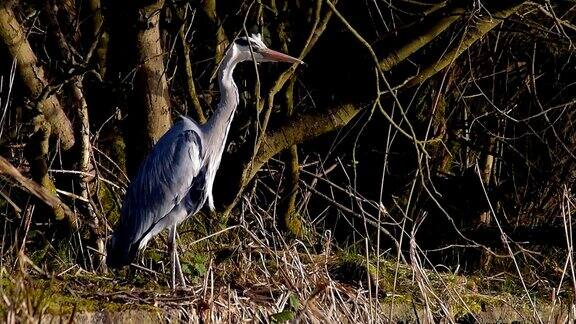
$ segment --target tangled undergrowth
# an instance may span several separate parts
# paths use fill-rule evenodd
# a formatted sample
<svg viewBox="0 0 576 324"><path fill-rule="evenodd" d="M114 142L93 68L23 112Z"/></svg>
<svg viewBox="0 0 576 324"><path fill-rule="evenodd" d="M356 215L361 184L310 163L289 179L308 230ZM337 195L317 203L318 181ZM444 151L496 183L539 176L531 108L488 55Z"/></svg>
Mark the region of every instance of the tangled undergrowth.
<svg viewBox="0 0 576 324"><path fill-rule="evenodd" d="M66 321L88 322L155 321L166 318L186 321L327 322L562 322L575 320L576 273L573 236L576 179L575 80L576 6L569 1L395 1L393 6L383 1L173 1L155 0L146 2L53 0L45 1L0 1L0 90L0 314L5 322ZM157 237L130 268L110 273L103 264L106 243L118 219L126 187L145 154L180 114L204 121L213 114L218 96L213 77L230 42L249 31L248 22L255 22L268 45L306 60L307 67L243 66L235 75L241 99L214 187L218 215L197 215L179 228L182 263L190 288L173 292L168 288L166 237Z"/></svg>
<svg viewBox="0 0 576 324"><path fill-rule="evenodd" d="M502 273L492 276L481 274L462 274L441 266L425 269L417 265L394 260L389 253L379 258L364 255L359 251L338 249L332 240L330 231L325 233L314 246L266 229L265 224L272 218L257 217L251 222L245 221L195 241L193 231L184 229L180 238L183 269L189 283L189 288L173 291L168 287L170 269L164 263L167 258L163 238L156 239L132 267L115 273L88 271L68 260L61 259L49 270L22 254L12 263L4 263L2 269L0 310L7 323L61 320L83 322L141 320L145 322L154 322L161 319L190 321L229 322L253 321L275 323L289 321L354 323L441 320L450 322L531 321L563 321L569 318L572 292L565 291L552 301L550 287L534 283L525 295L520 278L510 273Z"/></svg>

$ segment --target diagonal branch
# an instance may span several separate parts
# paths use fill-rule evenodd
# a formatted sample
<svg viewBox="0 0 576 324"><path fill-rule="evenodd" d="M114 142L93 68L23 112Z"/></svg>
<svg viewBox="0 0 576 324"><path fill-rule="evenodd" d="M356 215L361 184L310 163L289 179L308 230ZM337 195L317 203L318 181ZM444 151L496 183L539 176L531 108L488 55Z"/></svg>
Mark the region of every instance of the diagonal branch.
<svg viewBox="0 0 576 324"><path fill-rule="evenodd" d="M438 10L424 20L422 23L416 24L405 33L402 33L396 38L397 42L392 50L380 62L380 66L383 71L388 71L417 51L434 40L462 16L466 11L462 4L453 5L446 8L446 10Z"/></svg>
<svg viewBox="0 0 576 324"><path fill-rule="evenodd" d="M292 145L301 143L346 125L362 109L358 106L349 104L344 104L332 108L325 112L315 112L307 114L300 114L288 119L281 125L274 130L268 131L255 159L256 166L260 166L276 154ZM490 31L495 27L504 19L518 10L524 2L518 0L493 13L491 17L483 17L474 28L471 28L460 45L452 50L438 62L432 66L425 69L415 78L408 83L412 85L424 82L449 64L484 35ZM258 168L254 168L252 172L252 176L255 174Z"/></svg>
<svg viewBox="0 0 576 324"><path fill-rule="evenodd" d="M1 175L14 181L27 192L35 196L44 202L54 210L54 214L58 220L66 220L72 229L77 227L76 216L60 199L47 189L33 181L25 177L8 161L4 158L0 156L0 175Z"/></svg>
<svg viewBox="0 0 576 324"><path fill-rule="evenodd" d="M254 176L259 168L271 158L283 150L288 148L292 145L301 143L342 127L348 124L361 109L358 105L344 104L332 108L325 112L316 112L297 115L288 119L276 129L268 131L256 156L250 178ZM423 70L418 76L410 81L410 85L424 82L449 64L484 35L490 31L506 18L516 12L524 2L517 0L495 12L489 17L482 17L475 27L470 29L461 43L438 62L432 66Z"/></svg>
<svg viewBox="0 0 576 324"><path fill-rule="evenodd" d="M347 125L361 110L360 106L349 104L343 104L332 108L327 111L302 114L295 115L291 118L286 119L285 122L273 130L267 132L256 156L254 162L254 166L250 178L254 176L261 166L278 153L294 145L302 143Z"/></svg>
<svg viewBox="0 0 576 324"><path fill-rule="evenodd" d="M272 130L268 129L262 137L253 160L243 167L238 193L235 198L224 203L225 213L229 213L236 203L244 187L256 174L262 166L266 162L275 155L289 148L293 145L302 143L347 125L362 109L360 104L355 105L346 103L337 105L322 112L313 112L295 115L287 119L280 125ZM406 84L412 86L424 82L441 70L446 67L484 35L489 32L503 20L517 11L526 1L515 0L498 9L493 11L489 17L481 17L475 26L470 27L464 38L457 47L452 49L438 62L422 70L420 74ZM438 22L443 26L438 26L426 36L417 33L415 43L407 42L392 53L403 52L399 54L392 54L383 59L378 59L372 51L375 60L381 69L396 64L406 57L408 52L414 52L435 38L429 35L439 34L451 24L453 18L446 17ZM449 12L457 17L461 10L452 6ZM333 5L330 1L326 2L334 9Z"/></svg>
<svg viewBox="0 0 576 324"><path fill-rule="evenodd" d="M475 26L468 27L467 31L462 40L457 44L451 48L436 62L422 69L418 75L406 83L407 87L415 86L423 82L450 65L464 52L485 35L511 15L518 11L526 1L514 0L516 1L508 1L505 6L493 12L489 15L484 15L478 18L478 22L473 25Z"/></svg>
<svg viewBox="0 0 576 324"><path fill-rule="evenodd" d="M0 6L0 42L5 44L10 54L17 61L17 71L22 82L31 97L39 100L38 105L39 109L51 126L53 132L59 139L64 150L68 150L73 146L75 141L72 126L70 121L65 114L59 101L54 94L46 96L44 92L48 83L45 77L44 69L40 65L27 40L23 28L16 19L13 11L5 3Z"/></svg>

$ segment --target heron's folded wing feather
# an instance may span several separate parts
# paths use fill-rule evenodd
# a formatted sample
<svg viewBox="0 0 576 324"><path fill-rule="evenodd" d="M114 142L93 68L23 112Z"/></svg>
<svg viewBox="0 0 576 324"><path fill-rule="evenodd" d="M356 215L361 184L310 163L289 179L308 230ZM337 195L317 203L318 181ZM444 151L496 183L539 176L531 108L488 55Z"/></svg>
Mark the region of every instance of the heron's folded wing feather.
<svg viewBox="0 0 576 324"><path fill-rule="evenodd" d="M142 164L136 176L128 188L122 211L121 226L124 230L124 235L133 243L139 240L161 219L166 215L185 197L202 166L203 158L202 138L197 126L190 120L185 119L175 124L158 142Z"/></svg>

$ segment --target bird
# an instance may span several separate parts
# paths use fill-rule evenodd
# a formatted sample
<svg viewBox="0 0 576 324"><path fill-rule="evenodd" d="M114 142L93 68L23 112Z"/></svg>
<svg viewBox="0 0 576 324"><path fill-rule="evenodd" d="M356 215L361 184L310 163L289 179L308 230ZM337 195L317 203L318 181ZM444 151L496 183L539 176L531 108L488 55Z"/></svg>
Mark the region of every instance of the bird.
<svg viewBox="0 0 576 324"><path fill-rule="evenodd" d="M236 65L244 61L302 63L300 59L269 49L264 43L260 34L251 34L246 36L237 37L229 47L218 69L220 100L211 118L202 125L183 115L158 141L141 164L135 176L128 186L123 202L119 220L108 243L106 261L109 268L119 268L131 264L141 250L145 248L150 239L168 228L168 251L170 255L172 289L176 288L176 273L183 288L187 288L176 245L177 226L186 219L199 211L207 203L211 211L215 210L212 190L216 173L219 167L232 120L239 101L238 89L232 76Z"/></svg>

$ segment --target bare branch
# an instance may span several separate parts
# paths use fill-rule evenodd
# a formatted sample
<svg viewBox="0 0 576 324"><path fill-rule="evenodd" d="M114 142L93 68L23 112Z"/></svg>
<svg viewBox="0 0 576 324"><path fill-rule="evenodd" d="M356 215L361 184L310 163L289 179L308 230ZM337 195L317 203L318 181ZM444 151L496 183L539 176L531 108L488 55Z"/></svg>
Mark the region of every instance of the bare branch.
<svg viewBox="0 0 576 324"><path fill-rule="evenodd" d="M436 74L451 64L463 53L471 46L498 25L505 19L519 10L526 1L511 1L502 8L490 15L483 15L475 25L467 29L467 32L459 43L446 52L438 61L422 69L419 74L409 81L407 82L406 86L409 87L420 84Z"/></svg>
<svg viewBox="0 0 576 324"><path fill-rule="evenodd" d="M183 52L183 61L184 59L186 77L188 94L194 108L196 115L198 121L202 124L206 123L206 118L203 111L202 107L200 103L196 89L190 56L190 47L186 41L186 37L183 25L179 31L179 36L182 44Z"/></svg>
<svg viewBox="0 0 576 324"><path fill-rule="evenodd" d="M53 209L57 220L66 220L72 228L76 228L77 226L76 216L55 194L33 181L25 177L6 159L0 156L0 175L15 181L19 185L26 191L40 199Z"/></svg>
<svg viewBox="0 0 576 324"><path fill-rule="evenodd" d="M417 24L407 33L412 34L399 37L397 39L399 43L395 43L395 48L385 57L380 62L380 67L385 71L391 70L395 66L420 49L434 40L443 32L461 17L465 12L465 8L461 6L451 6L445 11L437 11L422 23Z"/></svg>

